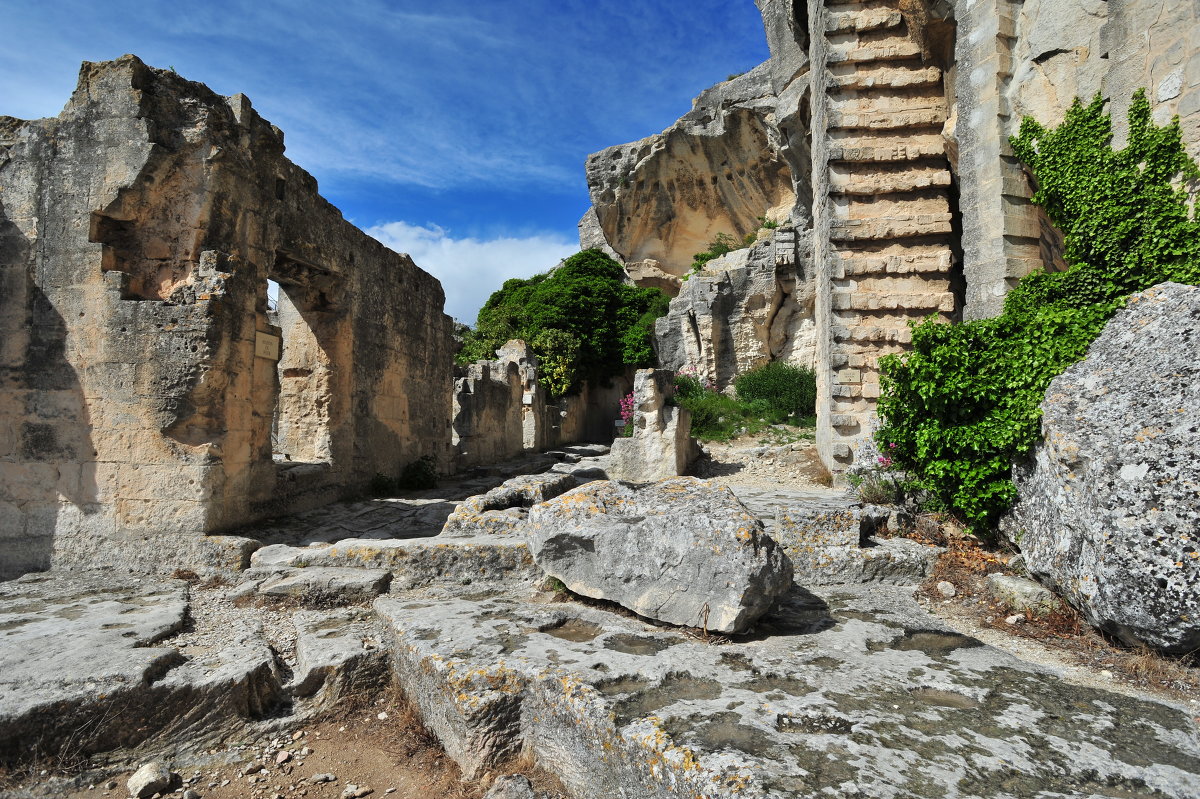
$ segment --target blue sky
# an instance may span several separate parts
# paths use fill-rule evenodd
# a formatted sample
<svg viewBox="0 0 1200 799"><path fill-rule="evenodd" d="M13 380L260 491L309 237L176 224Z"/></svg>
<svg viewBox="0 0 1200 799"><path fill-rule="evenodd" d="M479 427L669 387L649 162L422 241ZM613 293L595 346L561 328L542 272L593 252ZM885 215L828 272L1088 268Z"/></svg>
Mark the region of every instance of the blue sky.
<svg viewBox="0 0 1200 799"><path fill-rule="evenodd" d="M658 132L690 108L690 99L703 89L768 57L761 22L752 0L471 0L326 0L178 3L159 0L46 0L41 3L0 0L6 44L0 51L0 114L29 118L55 115L68 99L81 61L107 60L131 51L153 66L168 67L223 94L246 93L261 113L285 131L288 156L316 176L323 192L347 217L443 280L449 314L470 322L484 299L508 277L543 271L577 248L575 224L588 205L582 165L588 153Z"/></svg>

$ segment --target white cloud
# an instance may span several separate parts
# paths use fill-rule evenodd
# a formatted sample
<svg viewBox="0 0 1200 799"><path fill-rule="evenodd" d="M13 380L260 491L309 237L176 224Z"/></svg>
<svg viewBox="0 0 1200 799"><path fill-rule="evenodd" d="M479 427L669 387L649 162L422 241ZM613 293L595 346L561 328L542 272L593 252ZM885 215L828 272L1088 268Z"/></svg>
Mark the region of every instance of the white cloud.
<svg viewBox="0 0 1200 799"><path fill-rule="evenodd" d="M499 289L505 280L515 277L528 277L548 270L564 258L579 251L578 241L556 233L543 233L522 237L517 236L482 239L469 237L455 238L449 230L433 224L421 226L399 221L368 227L365 232L395 251L409 254L418 265L441 280L446 296L446 312L461 322L473 324L480 309L491 293Z"/></svg>

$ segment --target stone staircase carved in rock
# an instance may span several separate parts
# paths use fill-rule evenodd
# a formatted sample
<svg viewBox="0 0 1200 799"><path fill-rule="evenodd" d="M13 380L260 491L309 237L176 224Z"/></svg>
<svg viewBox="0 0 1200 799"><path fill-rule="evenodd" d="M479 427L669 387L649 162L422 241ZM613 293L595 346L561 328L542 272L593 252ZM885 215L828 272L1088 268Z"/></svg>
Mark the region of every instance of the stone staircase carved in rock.
<svg viewBox="0 0 1200 799"><path fill-rule="evenodd" d="M836 469L850 463L854 444L866 435L879 393L878 358L905 350L912 340L908 322L934 314L947 319L957 310L951 284L955 241L951 176L941 132L949 113L941 69L928 61L913 18L902 12L897 0L836 1L814 6L825 36L814 45L814 140L822 142L814 151L814 171L825 170L824 195L817 198L818 225L827 229L823 250L825 318L827 322L828 369L819 441L825 461Z"/></svg>

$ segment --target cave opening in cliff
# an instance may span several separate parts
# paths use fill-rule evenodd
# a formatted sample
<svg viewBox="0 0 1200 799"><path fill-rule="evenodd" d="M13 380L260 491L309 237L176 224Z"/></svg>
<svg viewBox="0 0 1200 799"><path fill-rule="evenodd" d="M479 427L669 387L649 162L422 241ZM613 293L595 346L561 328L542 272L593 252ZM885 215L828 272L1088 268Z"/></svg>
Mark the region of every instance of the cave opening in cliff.
<svg viewBox="0 0 1200 799"><path fill-rule="evenodd" d="M332 411L337 404L332 400L337 369L330 357L330 341L335 315L326 292L313 285L305 267L281 258L272 272L268 287L268 322L279 331L280 342L276 373L278 387L272 417L271 438L273 459L278 463L331 463L333 450L332 431L335 427Z"/></svg>

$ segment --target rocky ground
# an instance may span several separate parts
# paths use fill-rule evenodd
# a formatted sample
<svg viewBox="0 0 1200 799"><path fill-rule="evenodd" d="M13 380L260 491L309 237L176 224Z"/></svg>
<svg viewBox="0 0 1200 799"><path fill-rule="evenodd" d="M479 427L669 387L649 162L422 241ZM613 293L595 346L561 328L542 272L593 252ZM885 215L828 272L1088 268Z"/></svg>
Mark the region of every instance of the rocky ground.
<svg viewBox="0 0 1200 799"><path fill-rule="evenodd" d="M561 776L589 769L588 746L600 746L630 773L695 757L695 771L723 781L715 795L933 796L955 783L966 796L1006 796L1045 783L1097 796L1189 796L1200 791L1200 696L1192 670L1117 649L1060 616L1016 615L989 596L984 575L1001 569L1007 556L939 540L946 550L882 538L868 547L809 536L812 519L837 530L853 499L827 485L804 431L776 430L707 448L694 472L730 487L786 546L807 586L762 621L756 634L730 639L647 623L627 612L553 591L531 591L527 566L513 560L525 586L453 575L479 574L485 545L467 536L453 545L428 537L461 500L497 485L510 473L480 471L420 497L346 504L262 528L257 569L235 579L202 581L186 573L165 588L154 581L130 585L119 599L81 578L58 604L37 595L39 582L8 589L18 601L0 601L0 690L24 673L19 701L35 703L49 686L37 673L64 668L56 638L74 637L93 681L79 685L71 703L141 681L155 687L164 707L191 720L175 735L183 744L94 757L89 771L69 738L40 760L5 774L3 796L123 797L132 768L153 756L164 758L180 776L166 795L206 799L376 796L481 798L506 771L528 775L536 793L497 792L494 797L553 799L564 794L554 778L511 756L481 765L472 741L503 740L517 731L493 726L506 715L508 685L519 685L541 721L519 734L539 742ZM410 702L387 687L382 656L390 651L397 674L428 675L404 685L415 699L437 698L440 684L460 685L460 702L482 711L464 716L426 702L427 731ZM319 577L318 570L353 563L359 576L384 563L395 564L389 597L335 595L367 582ZM535 677L562 668L599 693L595 708L573 687ZM981 752L1007 759L1011 776L1001 779ZM593 460L568 458L554 468L587 471ZM224 701L227 716L259 720L212 726ZM857 583L820 585L821 575L851 576ZM271 587L297 578L309 587L299 592ZM31 621L48 613L57 620L43 631ZM799 506L817 509L811 518L797 516Z"/></svg>

